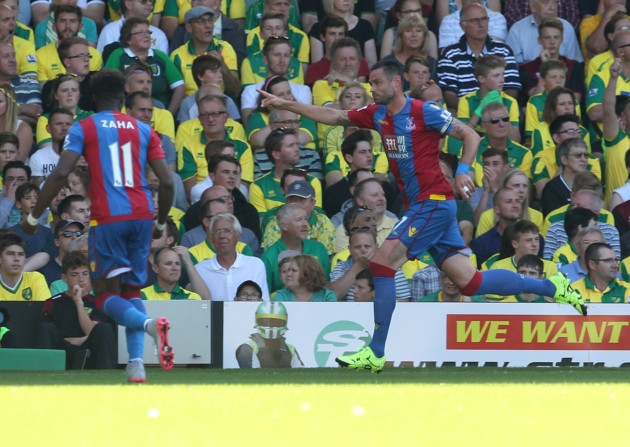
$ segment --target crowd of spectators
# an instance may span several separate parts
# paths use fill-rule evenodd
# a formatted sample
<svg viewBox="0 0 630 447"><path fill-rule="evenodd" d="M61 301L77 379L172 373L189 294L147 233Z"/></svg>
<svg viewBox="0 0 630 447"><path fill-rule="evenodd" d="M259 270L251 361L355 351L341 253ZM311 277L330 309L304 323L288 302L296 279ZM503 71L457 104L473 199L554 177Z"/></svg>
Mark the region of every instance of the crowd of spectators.
<svg viewBox="0 0 630 447"><path fill-rule="evenodd" d="M124 112L152 126L160 137L175 185L175 196L163 236L152 243L150 276L142 295L149 300L202 299L220 300L373 301L373 285L368 266L376 248L394 228L404 206L387 163L388 149L376 130L324 125L290 112L263 108L258 89L288 99L347 111L370 103L369 66L382 59L397 62L408 96L438 103L482 137L470 175L477 187L469 201L457 198L459 231L474 251L470 261L480 269L505 268L540 279L564 271L590 302L629 302L630 285L630 140L626 129L630 124L630 17L624 0L268 0L34 0L0 0L0 165L2 193L0 200L0 300L34 301L55 300L45 306L42 345L58 347L64 338L75 353L110 339L102 327L104 316L77 311L75 326L53 328L56 314L92 306L88 284L75 278L87 268L84 257L91 207L85 163L81 163L41 219L36 234L24 234L19 225L37 201L39 189L56 165L68 131L73 123L96 112L90 85L92 74L103 68L120 69L126 78ZM426 253L404 265L396 274L396 298L400 301L549 302L549 296L465 297ZM462 148L458 141L442 139L442 173L451 183ZM156 208L159 181L148 166L146 172ZM110 362L107 351L100 365Z"/></svg>

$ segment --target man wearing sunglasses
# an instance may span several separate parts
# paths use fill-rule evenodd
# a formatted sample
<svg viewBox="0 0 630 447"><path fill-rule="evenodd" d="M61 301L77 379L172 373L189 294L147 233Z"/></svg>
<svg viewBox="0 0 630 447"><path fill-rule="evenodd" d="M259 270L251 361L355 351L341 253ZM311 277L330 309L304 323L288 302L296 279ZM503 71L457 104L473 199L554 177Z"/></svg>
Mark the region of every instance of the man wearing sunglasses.
<svg viewBox="0 0 630 447"><path fill-rule="evenodd" d="M530 150L509 137L509 130L511 126L507 108L501 102L495 102L489 104L482 109L481 118L481 125L485 133L479 144L479 149L476 156L475 162L472 167L474 174L476 187L483 186L484 169L483 154L490 148L494 148L507 152L509 163L509 168L519 168L529 176L530 174L533 157Z"/></svg>
<svg viewBox="0 0 630 447"><path fill-rule="evenodd" d="M84 232L85 228L83 224L79 221L67 219L69 220L60 220L54 228L54 244L57 249L57 255L51 258L49 261L40 271L45 277L49 285L61 278L62 270L62 260L70 251L70 245L73 240Z"/></svg>

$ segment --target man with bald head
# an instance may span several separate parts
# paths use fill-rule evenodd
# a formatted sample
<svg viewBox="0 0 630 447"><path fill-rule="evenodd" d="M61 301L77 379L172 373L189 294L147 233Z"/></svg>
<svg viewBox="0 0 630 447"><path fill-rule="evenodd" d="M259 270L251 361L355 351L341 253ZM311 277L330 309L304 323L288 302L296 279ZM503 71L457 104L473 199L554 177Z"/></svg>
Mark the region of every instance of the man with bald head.
<svg viewBox="0 0 630 447"><path fill-rule="evenodd" d="M506 62L504 92L515 98L521 88L520 78L512 50L505 44L489 37L488 32L489 17L486 9L478 3L469 3L462 8L460 18L460 24L464 32L458 43L445 48L437 65L437 76L438 82L443 91L444 98L450 110L456 111L459 98L478 89L479 85L474 72L474 67L477 59L482 55L495 55L503 57Z"/></svg>

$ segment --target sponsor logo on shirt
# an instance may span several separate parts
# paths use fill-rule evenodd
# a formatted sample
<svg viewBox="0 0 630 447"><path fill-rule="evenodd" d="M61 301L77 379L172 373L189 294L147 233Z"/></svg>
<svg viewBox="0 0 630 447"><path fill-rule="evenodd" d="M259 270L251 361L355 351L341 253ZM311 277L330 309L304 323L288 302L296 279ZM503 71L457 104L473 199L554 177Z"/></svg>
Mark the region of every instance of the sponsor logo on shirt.
<svg viewBox="0 0 630 447"><path fill-rule="evenodd" d="M407 149L406 138L404 135L383 135L384 148L388 158L397 159L405 159L409 158L409 153Z"/></svg>

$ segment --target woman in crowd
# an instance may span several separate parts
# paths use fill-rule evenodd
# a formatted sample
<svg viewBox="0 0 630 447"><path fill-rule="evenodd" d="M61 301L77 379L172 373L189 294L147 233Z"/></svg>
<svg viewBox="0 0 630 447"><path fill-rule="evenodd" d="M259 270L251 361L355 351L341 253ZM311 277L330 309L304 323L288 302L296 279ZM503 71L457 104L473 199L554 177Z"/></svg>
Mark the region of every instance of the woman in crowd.
<svg viewBox="0 0 630 447"><path fill-rule="evenodd" d="M342 110L349 110L362 107L373 102L372 98L368 93L361 83L356 82L346 85L342 90L339 96L339 105ZM340 152L342 143L347 135L356 129L355 127L333 126L328 126L323 137L323 153L324 157L333 152ZM382 152L382 140L378 132L372 129L372 145L373 153Z"/></svg>
<svg viewBox="0 0 630 447"><path fill-rule="evenodd" d="M79 108L80 90L80 85L77 77L71 74L63 74L56 77L51 94L51 102L52 110L59 108L64 108L69 110L73 113L75 122L89 116L93 113L85 111ZM45 113L37 120L36 139L38 148L51 143L51 136L47 128L50 113Z"/></svg>
<svg viewBox="0 0 630 447"><path fill-rule="evenodd" d="M279 266L281 279L285 287L277 292L273 298L273 301L289 301L310 302L337 301L335 293L330 290L325 288L327 284L323 270L317 259L309 255L298 255L293 257L288 257L281 260Z"/></svg>
<svg viewBox="0 0 630 447"><path fill-rule="evenodd" d="M530 181L526 174L521 169L513 168L505 172L499 181L498 189L505 188L510 188L517 192L518 197L522 207L519 219L529 220L535 223L541 229L543 228L544 220L542 213L530 207L530 194L531 186ZM477 237L489 230L495 225L497 221L494 213L494 209L490 208L482 213L478 225L476 235Z"/></svg>
<svg viewBox="0 0 630 447"><path fill-rule="evenodd" d="M397 37L391 54L386 56L381 60L388 60L395 61L399 66L401 71L405 70L405 65L409 57L414 56L420 56L429 61L430 67L431 77L433 77L436 67L436 58L430 54L430 32L420 15L415 13L405 16L398 26L396 32ZM403 77L403 89L408 90L410 86L407 80Z"/></svg>
<svg viewBox="0 0 630 447"><path fill-rule="evenodd" d="M185 88L182 75L166 54L159 50L150 48L152 44L151 33L148 21L136 18L132 18L125 21L121 29L120 40L122 47L115 50L106 61L104 68L116 69L122 71L132 62L139 61L149 64L154 71L151 96L171 112L175 117L185 94Z"/></svg>
<svg viewBox="0 0 630 447"><path fill-rule="evenodd" d="M570 114L575 114L579 116L579 104L576 102L574 92L568 88L562 87L556 87L548 93L543 111L543 121L534 126L531 138L531 149L534 156L543 150L555 146L549 130L549 125L559 116ZM590 142L587 129L580 125L580 136L587 145L589 153L591 151Z"/></svg>
<svg viewBox="0 0 630 447"><path fill-rule="evenodd" d="M17 160L25 161L28 159L33 140L32 130L29 125L18 118L18 106L16 102L14 91L10 84L0 85L0 132L11 132L17 135L19 142Z"/></svg>
<svg viewBox="0 0 630 447"><path fill-rule="evenodd" d="M404 19L411 15L419 15L426 28L426 23L422 15L422 7L419 0L398 0L393 8L396 19L396 25L385 30L382 39L380 57L382 59L392 54L395 50L396 44L400 38L398 32L398 28ZM437 38L433 32L427 30L425 37L429 47L427 52L435 61L438 56L438 49Z"/></svg>

